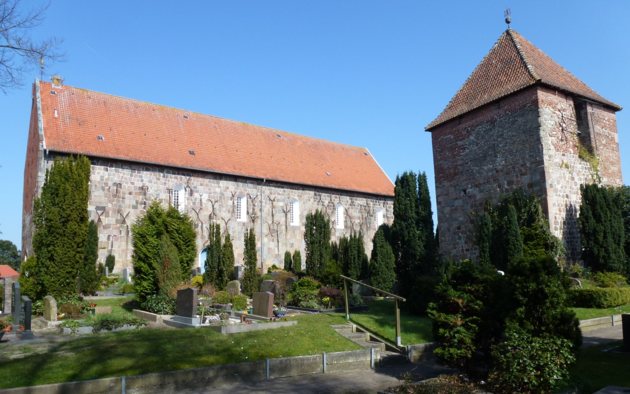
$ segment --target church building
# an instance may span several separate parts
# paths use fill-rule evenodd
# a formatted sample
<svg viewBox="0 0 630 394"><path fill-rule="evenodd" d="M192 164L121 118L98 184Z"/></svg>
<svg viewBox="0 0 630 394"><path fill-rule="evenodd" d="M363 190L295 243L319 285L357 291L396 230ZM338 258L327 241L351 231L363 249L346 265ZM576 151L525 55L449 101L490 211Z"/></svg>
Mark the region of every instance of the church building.
<svg viewBox="0 0 630 394"><path fill-rule="evenodd" d="M432 136L440 243L441 251L455 260L479 257L475 242L477 218L474 214L481 212L485 201L496 202L501 196L520 188L540 196L552 233L564 241L568 261L581 258L580 236L577 223L581 200L580 185L591 183L606 185L622 185L622 177L616 119L616 112L623 108L601 96L516 32L508 27L439 116L425 128Z"/></svg>
<svg viewBox="0 0 630 394"><path fill-rule="evenodd" d="M203 256L210 222L220 224L223 234L230 234L235 250L236 265L243 264L244 234L250 228L255 229L259 258L265 269L274 264L282 268L284 252L300 250L304 259L304 228L306 215L321 209L330 220L333 241L361 230L367 253L372 249L371 239L379 225L392 222L394 186L368 149L355 147L188 111L63 85L60 78L55 77L52 83L36 80L33 86L32 105L24 179L22 254L24 259L33 253L33 201L40 195L46 172L56 157L84 155L92 162L88 215L97 224L99 233L99 263L110 253L116 257L115 273L127 268L133 270L131 227L153 200L175 207L191 217L197 232L198 255ZM198 257L197 266L203 267L203 260Z"/></svg>

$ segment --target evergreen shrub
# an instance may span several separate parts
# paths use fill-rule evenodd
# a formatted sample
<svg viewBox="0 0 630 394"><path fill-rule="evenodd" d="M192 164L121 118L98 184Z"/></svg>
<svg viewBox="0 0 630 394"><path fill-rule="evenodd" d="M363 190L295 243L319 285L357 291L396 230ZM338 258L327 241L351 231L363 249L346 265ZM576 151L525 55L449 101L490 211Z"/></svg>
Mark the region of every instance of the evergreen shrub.
<svg viewBox="0 0 630 394"><path fill-rule="evenodd" d="M199 290L203 285L203 276L199 275L195 276L191 279L191 284Z"/></svg>
<svg viewBox="0 0 630 394"><path fill-rule="evenodd" d="M112 274L115 266L115 256L111 254L108 254L106 258L105 266L108 268L108 271L110 275Z"/></svg>
<svg viewBox="0 0 630 394"><path fill-rule="evenodd" d="M287 250L284 255L284 270L287 271L293 271L293 266L291 253Z"/></svg>
<svg viewBox="0 0 630 394"><path fill-rule="evenodd" d="M620 288L574 288L570 290L569 295L570 302L574 307L589 308L597 308L602 309L615 307L628 304L630 303L630 288L626 287Z"/></svg>
<svg viewBox="0 0 630 394"><path fill-rule="evenodd" d="M627 280L625 277L615 272L599 272L593 275L593 279L598 287L607 288L624 287L628 287Z"/></svg>
<svg viewBox="0 0 630 394"><path fill-rule="evenodd" d="M239 311L246 310L248 305L247 302L247 296L245 295L236 295L232 300L232 310Z"/></svg>
<svg viewBox="0 0 630 394"><path fill-rule="evenodd" d="M213 300L215 304L223 304L223 305L227 304L231 302L231 298L229 293L225 291L220 291L215 294L214 300Z"/></svg>
<svg viewBox="0 0 630 394"><path fill-rule="evenodd" d="M143 309L151 313L159 314L164 315L176 315L177 305L176 299L167 295L155 294L148 296L142 306Z"/></svg>
<svg viewBox="0 0 630 394"><path fill-rule="evenodd" d="M120 288L121 293L124 294L133 294L135 293L135 289L133 285L129 283L124 285Z"/></svg>
<svg viewBox="0 0 630 394"><path fill-rule="evenodd" d="M357 294L351 294L349 295L348 296L348 300L349 306L358 306L363 305L363 300L361 296Z"/></svg>

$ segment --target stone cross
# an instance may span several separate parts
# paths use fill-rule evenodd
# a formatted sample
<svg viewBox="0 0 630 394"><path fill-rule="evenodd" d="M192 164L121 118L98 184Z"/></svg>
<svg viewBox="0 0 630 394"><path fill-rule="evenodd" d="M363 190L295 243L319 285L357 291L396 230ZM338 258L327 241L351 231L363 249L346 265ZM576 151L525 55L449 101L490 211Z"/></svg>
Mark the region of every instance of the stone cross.
<svg viewBox="0 0 630 394"><path fill-rule="evenodd" d="M43 318L48 321L52 322L56 322L58 314L57 309L57 305L56 301L53 297L49 295L44 298L44 311Z"/></svg>
<svg viewBox="0 0 630 394"><path fill-rule="evenodd" d="M21 312L22 308L21 301L21 290L19 282L13 282L12 285L13 290L12 295L13 328L13 332L17 332L19 328L21 317Z"/></svg>
<svg viewBox="0 0 630 394"><path fill-rule="evenodd" d="M7 276L4 280L4 292L3 299L4 299L2 312L6 314L10 314L12 309L11 307L12 303L12 278Z"/></svg>
<svg viewBox="0 0 630 394"><path fill-rule="evenodd" d="M230 294L231 297L242 294L241 293L241 285L239 281L238 280L234 280L229 282L226 287L226 291Z"/></svg>
<svg viewBox="0 0 630 394"><path fill-rule="evenodd" d="M197 306L198 302L197 293L197 289L191 288L186 288L188 289L177 290L177 315L190 318L194 318L197 314Z"/></svg>
<svg viewBox="0 0 630 394"><path fill-rule="evenodd" d="M273 312L274 294L269 292L253 292L253 301L254 315L261 316L269 318L273 316Z"/></svg>

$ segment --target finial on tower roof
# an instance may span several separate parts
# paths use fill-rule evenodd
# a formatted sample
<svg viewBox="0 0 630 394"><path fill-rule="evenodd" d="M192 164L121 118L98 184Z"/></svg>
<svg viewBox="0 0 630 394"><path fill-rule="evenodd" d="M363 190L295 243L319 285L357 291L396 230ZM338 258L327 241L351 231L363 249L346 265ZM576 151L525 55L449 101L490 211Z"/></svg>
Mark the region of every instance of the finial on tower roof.
<svg viewBox="0 0 630 394"><path fill-rule="evenodd" d="M505 12L504 10L504 15L506 24L508 24L508 29L510 29L511 17L511 10L508 8L506 8Z"/></svg>

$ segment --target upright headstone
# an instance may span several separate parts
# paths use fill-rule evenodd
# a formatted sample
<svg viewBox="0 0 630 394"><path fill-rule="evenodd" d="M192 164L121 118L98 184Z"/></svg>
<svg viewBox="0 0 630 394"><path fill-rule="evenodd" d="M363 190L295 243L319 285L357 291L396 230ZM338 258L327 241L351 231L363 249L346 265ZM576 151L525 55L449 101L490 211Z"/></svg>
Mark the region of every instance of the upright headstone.
<svg viewBox="0 0 630 394"><path fill-rule="evenodd" d="M19 331L18 335L21 340L26 340L35 339L31 330L32 308L32 301L26 296L22 296L22 300L24 307L24 330Z"/></svg>
<svg viewBox="0 0 630 394"><path fill-rule="evenodd" d="M104 269L105 275L107 278L109 275L109 269L106 265Z"/></svg>
<svg viewBox="0 0 630 394"><path fill-rule="evenodd" d="M622 314L622 324L623 338L623 342L625 350L630 352L630 314Z"/></svg>
<svg viewBox="0 0 630 394"><path fill-rule="evenodd" d="M239 265L234 267L235 272L235 276L237 280L241 278L243 274L243 266Z"/></svg>
<svg viewBox="0 0 630 394"><path fill-rule="evenodd" d="M52 322L56 322L58 314L57 309L57 304L55 298L49 295L44 298L44 311L43 318L48 321Z"/></svg>
<svg viewBox="0 0 630 394"><path fill-rule="evenodd" d="M21 317L22 308L21 299L21 290L19 282L12 282L12 304L13 322L12 326L13 332L17 332L19 328Z"/></svg>
<svg viewBox="0 0 630 394"><path fill-rule="evenodd" d="M288 292L292 287L298 280L295 278L291 277L286 280L286 284L285 287Z"/></svg>
<svg viewBox="0 0 630 394"><path fill-rule="evenodd" d="M273 293L267 292L253 292L253 309L254 307L253 315L261 316L269 318L273 316L273 309L274 297Z"/></svg>
<svg viewBox="0 0 630 394"><path fill-rule="evenodd" d="M124 268L122 272L122 279L128 282L130 282L130 275L129 268Z"/></svg>
<svg viewBox="0 0 630 394"><path fill-rule="evenodd" d="M279 282L274 280L265 280L261 282L261 287L260 291L263 292L269 292L273 293L276 298L281 290L281 286Z"/></svg>
<svg viewBox="0 0 630 394"><path fill-rule="evenodd" d="M236 280L228 282L228 283L226 287L226 291L231 295L229 296L233 297L241 294L241 286L240 281Z"/></svg>
<svg viewBox="0 0 630 394"><path fill-rule="evenodd" d="M8 314L12 313L11 312L12 298L11 299L12 291L12 278L7 276L4 280L3 309L3 313Z"/></svg>
<svg viewBox="0 0 630 394"><path fill-rule="evenodd" d="M177 315L183 317L194 318L197 314L197 305L198 301L197 294L197 289L191 288L186 289L178 290L177 295Z"/></svg>

